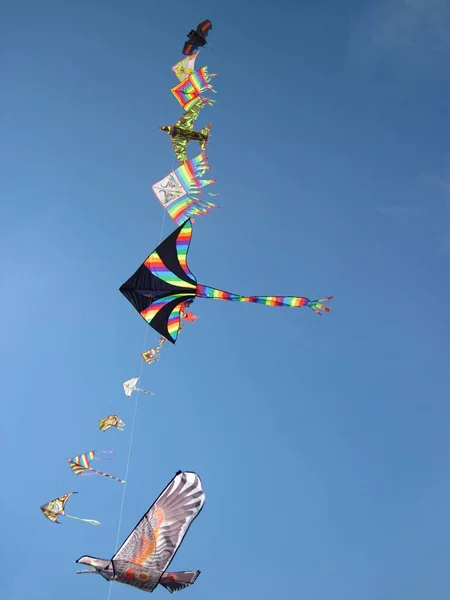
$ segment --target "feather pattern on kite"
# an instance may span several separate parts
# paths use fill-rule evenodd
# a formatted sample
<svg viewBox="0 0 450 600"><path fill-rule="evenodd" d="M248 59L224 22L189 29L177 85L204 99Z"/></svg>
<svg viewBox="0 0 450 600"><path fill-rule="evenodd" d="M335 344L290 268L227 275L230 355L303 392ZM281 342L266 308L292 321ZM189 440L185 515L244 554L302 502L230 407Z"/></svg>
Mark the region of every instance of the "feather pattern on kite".
<svg viewBox="0 0 450 600"><path fill-rule="evenodd" d="M190 141L196 141L199 145L201 150L205 151L208 140L211 124L207 125L198 132L194 130L194 123L198 116L201 109L205 103L203 99L199 98L188 111L186 111L180 119L174 125L166 126L160 126L159 129L166 132L170 136L175 154L180 165L187 162L187 146Z"/></svg>
<svg viewBox="0 0 450 600"><path fill-rule="evenodd" d="M202 92L207 90L216 93L216 91L210 83L211 76L215 78L216 74L208 74L208 68L205 66L195 72L184 79L175 86L170 89L172 93L184 110L189 110L201 96ZM203 98L203 103L213 105L215 101L209 98Z"/></svg>
<svg viewBox="0 0 450 600"><path fill-rule="evenodd" d="M214 183L217 180L202 178L209 169L207 156L203 152L196 157L186 162L171 172L161 180L155 183L152 188L161 205L165 208L173 220L178 224L184 222L187 218L199 215L202 216L209 213L211 209L216 208L214 204L205 200L200 199L199 195L203 192L201 188Z"/></svg>
<svg viewBox="0 0 450 600"><path fill-rule="evenodd" d="M96 470L91 467L91 461L96 460L101 460L95 455L98 453L113 453L113 451L105 450L93 450L73 457L68 459L69 465L75 475L84 476L97 474L117 481L121 483L125 483L125 480L112 476L107 473Z"/></svg>
<svg viewBox="0 0 450 600"><path fill-rule="evenodd" d="M188 40L184 45L182 52L184 55L189 56L193 54L198 48L206 45L206 38L209 32L212 28L212 23L208 20L204 20L198 25L196 30L192 30L187 34Z"/></svg>
<svg viewBox="0 0 450 600"><path fill-rule="evenodd" d="M142 316L158 333L175 344L180 326L182 310L197 297L251 303L265 304L269 306L310 307L317 315L331 310L322 303L333 298L332 296L316 300L295 296L241 296L197 283L196 279L187 266L187 255L192 235L192 223L188 219L166 238L148 257L137 270L120 288L121 292Z"/></svg>
<svg viewBox="0 0 450 600"><path fill-rule="evenodd" d="M70 515L65 512L65 506L68 500L73 494L77 494L79 492L71 492L62 496L58 497L43 505L40 508L46 518L55 523L60 524L60 521L58 521L58 516L63 516L77 520L86 522L95 525L100 525L101 523L96 520L81 518Z"/></svg>
<svg viewBox="0 0 450 600"><path fill-rule="evenodd" d="M127 584L151 593L159 583L172 592L192 584L199 575L200 571L192 571L173 573L165 572L193 521L202 509L205 498L200 479L195 473L179 471L142 518L119 549L110 560L101 559L88 556L81 557L76 562L94 567L78 573L96 573L101 575L107 580Z"/></svg>

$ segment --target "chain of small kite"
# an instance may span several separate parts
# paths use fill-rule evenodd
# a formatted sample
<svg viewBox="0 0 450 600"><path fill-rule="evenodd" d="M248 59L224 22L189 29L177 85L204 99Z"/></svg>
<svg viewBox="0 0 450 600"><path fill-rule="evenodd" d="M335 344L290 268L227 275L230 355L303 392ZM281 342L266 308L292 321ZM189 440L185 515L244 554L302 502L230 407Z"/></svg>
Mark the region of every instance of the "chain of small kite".
<svg viewBox="0 0 450 600"><path fill-rule="evenodd" d="M117 551L119 544L121 526L127 485L129 468L131 456L133 437L137 412L138 401L139 395L139 391L136 391L135 395L135 399L129 444L127 461L125 473L125 482L123 490L117 532L115 547L115 552ZM162 239L166 213L164 210L160 233L160 243ZM147 337L149 328L146 325L143 346L143 351L145 351L147 341ZM109 581L108 600L111 598L113 581ZM140 361L139 380L141 379L144 362L143 360Z"/></svg>

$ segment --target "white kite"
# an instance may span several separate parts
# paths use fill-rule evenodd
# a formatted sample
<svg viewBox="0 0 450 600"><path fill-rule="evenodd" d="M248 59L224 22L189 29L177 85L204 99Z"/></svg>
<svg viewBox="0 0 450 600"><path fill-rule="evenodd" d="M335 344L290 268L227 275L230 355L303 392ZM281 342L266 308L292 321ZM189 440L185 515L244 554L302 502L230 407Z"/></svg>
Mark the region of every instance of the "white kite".
<svg viewBox="0 0 450 600"><path fill-rule="evenodd" d="M128 380L123 383L124 392L127 397L131 397L133 391L137 391L150 395L154 395L154 393L140 388L136 387L136 385L140 377L136 377L129 380Z"/></svg>

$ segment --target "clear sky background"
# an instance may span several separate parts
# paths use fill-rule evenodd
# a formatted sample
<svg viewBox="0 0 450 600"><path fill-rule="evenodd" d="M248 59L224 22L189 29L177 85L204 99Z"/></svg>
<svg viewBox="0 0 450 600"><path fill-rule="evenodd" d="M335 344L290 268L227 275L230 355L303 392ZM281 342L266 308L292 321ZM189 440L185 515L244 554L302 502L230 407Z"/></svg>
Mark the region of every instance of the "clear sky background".
<svg viewBox="0 0 450 600"><path fill-rule="evenodd" d="M141 385L156 395L139 399L119 542L126 536L178 469L196 471L202 478L207 501L172 563L173 570L201 569L200 579L181 596L198 600L301 598L312 600L448 600L450 548L449 399L450 149L450 4L447 0L309 1L225 1L14 0L2 2L0 33L2 95L0 99L2 390L1 596L8 600L107 599L109 586L101 577L77 576L74 561L84 553L110 559L115 549L123 486L103 477L74 477L66 458L93 449L115 449L115 460L97 464L114 475L125 476L134 402L123 395L122 382L142 372ZM177 81L170 67L178 61L188 30L207 17L214 23L209 46L196 63L215 73L216 105L202 109L197 126L213 123L208 153L221 209L195 223L189 265L199 282L242 294L334 295L331 313L320 318L312 312L196 299L192 309L200 319L185 326L176 346L165 344L159 364L145 366L139 354L158 339L117 289L175 226L154 197L151 185L172 170L173 154L169 138L156 127L174 123L183 112L169 91ZM38 506L72 489L79 492L66 507L71 514L103 521L100 528L63 518L59 527L44 519ZM98 432L98 419L117 412L127 425L125 431ZM114 583L111 599L139 598L140 591ZM154 595L168 597L161 587Z"/></svg>

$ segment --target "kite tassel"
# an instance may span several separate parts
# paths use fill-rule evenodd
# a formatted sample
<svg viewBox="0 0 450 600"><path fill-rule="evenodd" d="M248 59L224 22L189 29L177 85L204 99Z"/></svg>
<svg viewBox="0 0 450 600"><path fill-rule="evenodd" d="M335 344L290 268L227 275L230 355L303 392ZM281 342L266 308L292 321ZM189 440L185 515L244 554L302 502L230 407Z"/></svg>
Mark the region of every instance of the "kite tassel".
<svg viewBox="0 0 450 600"><path fill-rule="evenodd" d="M313 310L317 315L322 316L322 311L326 313L330 312L330 308L324 305L323 302L328 301L333 299L333 296L329 296L331 297L328 297L312 301L308 301L307 306Z"/></svg>

